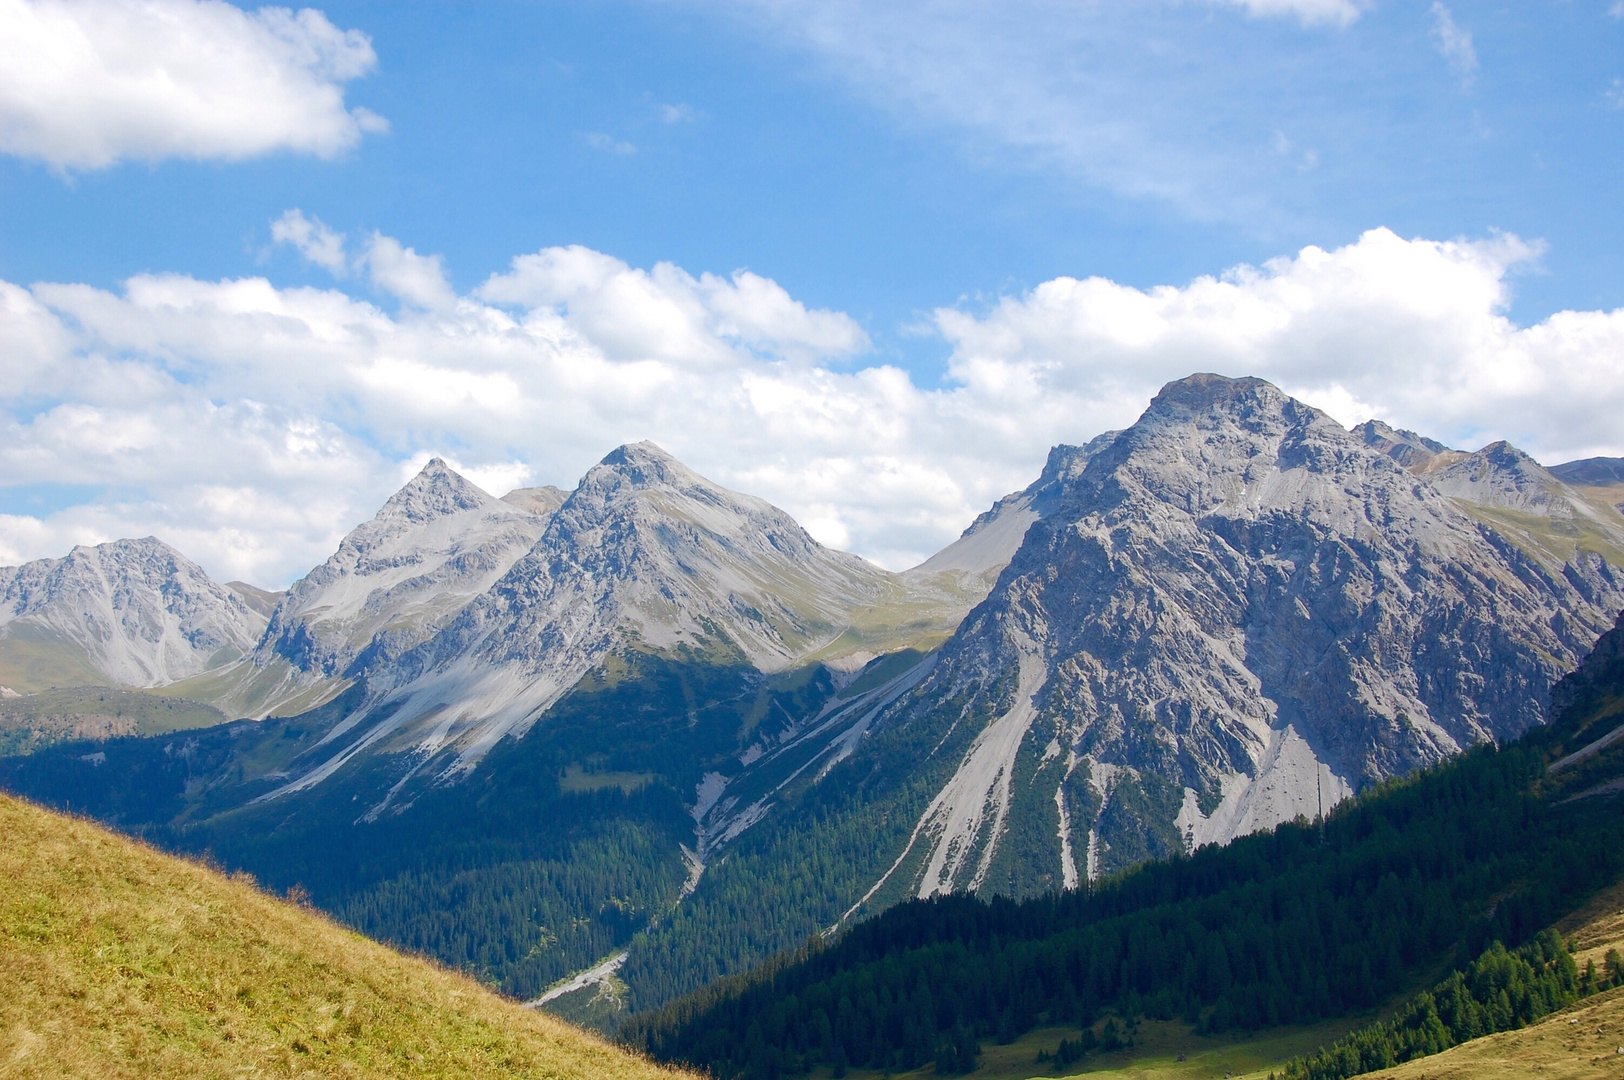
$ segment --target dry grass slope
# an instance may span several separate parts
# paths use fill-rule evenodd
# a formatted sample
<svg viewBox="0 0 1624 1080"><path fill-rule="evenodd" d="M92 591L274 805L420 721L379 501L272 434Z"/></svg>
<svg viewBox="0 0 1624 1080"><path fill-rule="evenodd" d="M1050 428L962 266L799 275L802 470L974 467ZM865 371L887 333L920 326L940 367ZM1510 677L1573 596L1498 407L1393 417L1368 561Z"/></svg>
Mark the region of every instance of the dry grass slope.
<svg viewBox="0 0 1624 1080"><path fill-rule="evenodd" d="M0 794L0 1078L251 1077L519 1077L681 1080L686 1075L653 1065L548 1016L525 1010L461 976L378 945L311 912L265 894L246 879L234 879L172 857L85 821L70 819Z"/></svg>

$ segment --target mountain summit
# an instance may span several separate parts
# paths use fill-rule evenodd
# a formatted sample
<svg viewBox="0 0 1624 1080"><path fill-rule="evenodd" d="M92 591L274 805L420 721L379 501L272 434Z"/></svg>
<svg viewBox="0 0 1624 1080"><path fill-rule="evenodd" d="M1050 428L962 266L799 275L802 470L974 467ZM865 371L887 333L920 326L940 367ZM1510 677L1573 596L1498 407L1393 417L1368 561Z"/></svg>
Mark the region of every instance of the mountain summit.
<svg viewBox="0 0 1624 1080"><path fill-rule="evenodd" d="M959 889L1021 893L1243 833L1327 807L1349 792L1488 740L1514 736L1543 719L1547 688L1582 656L1624 602L1624 583L1599 556L1574 551L1584 581L1547 571L1430 485L1326 416L1261 380L1198 375L1165 386L1137 423L1091 457L1056 511L1033 524L987 601L971 615L896 724L920 722L948 708L960 716L984 700L990 719L922 818L891 872L921 895Z"/></svg>
<svg viewBox="0 0 1624 1080"><path fill-rule="evenodd" d="M860 558L821 547L790 516L762 500L731 492L702 478L651 442L618 447L593 468L551 517L534 545L430 639L394 660L368 669L371 704L344 729L365 733L284 787L293 791L320 782L364 750L404 754L413 775L437 760L431 776L469 769L506 733L519 734L615 649L675 652L769 672L832 649L871 609L906 599L900 579Z"/></svg>
<svg viewBox="0 0 1624 1080"><path fill-rule="evenodd" d="M19 567L0 567L0 682L20 691L86 683L151 687L194 676L252 650L266 622L230 588L214 583L198 565L154 536L76 547L65 558L36 560Z"/></svg>
<svg viewBox="0 0 1624 1080"><path fill-rule="evenodd" d="M348 533L330 558L291 587L271 617L260 656L285 659L307 676L352 676L376 659L396 656L426 639L449 617L494 583L540 536L548 519L494 498L435 458L388 500L373 518Z"/></svg>

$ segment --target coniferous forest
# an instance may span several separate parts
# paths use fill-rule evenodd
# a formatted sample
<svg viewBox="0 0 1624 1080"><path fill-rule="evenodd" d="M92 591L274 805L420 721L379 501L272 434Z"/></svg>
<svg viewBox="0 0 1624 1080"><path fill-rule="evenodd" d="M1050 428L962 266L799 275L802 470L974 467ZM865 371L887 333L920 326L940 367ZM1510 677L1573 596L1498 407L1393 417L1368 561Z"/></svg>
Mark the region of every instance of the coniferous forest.
<svg viewBox="0 0 1624 1080"><path fill-rule="evenodd" d="M910 902L740 978L717 984L633 1022L623 1036L657 1057L710 1069L719 1076L771 1080L819 1066L911 1069L933 1060L944 1073L969 1064L964 1037L1008 1041L1040 1024L1093 1024L1102 1017L1182 1019L1209 1033L1315 1021L1375 1006L1445 962L1457 972L1386 1034L1361 1033L1326 1059L1293 1065L1303 1077L1329 1077L1350 1052L1375 1061L1417 1052L1403 1025L1422 1024L1425 1047L1440 1048L1474 1030L1522 1022L1613 976L1606 972L1584 984L1560 946L1539 934L1597 890L1624 876L1624 820L1614 796L1572 798L1624 773L1624 741L1551 773L1549 765L1624 723L1624 672L1617 661L1589 665L1557 688L1555 721L1503 747L1484 746L1407 780L1391 781L1339 807L1322 824L1302 821L1098 882L1093 889L1016 902L949 896ZM1447 1038L1426 1021L1428 1007L1441 1017ZM1495 1003L1503 989L1515 1004Z"/></svg>

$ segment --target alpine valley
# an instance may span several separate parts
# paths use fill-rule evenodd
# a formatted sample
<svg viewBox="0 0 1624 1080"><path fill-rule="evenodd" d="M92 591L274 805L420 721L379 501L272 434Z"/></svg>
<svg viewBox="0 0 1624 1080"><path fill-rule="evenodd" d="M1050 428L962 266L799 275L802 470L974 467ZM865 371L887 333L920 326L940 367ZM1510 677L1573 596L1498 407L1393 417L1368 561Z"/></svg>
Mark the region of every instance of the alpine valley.
<svg viewBox="0 0 1624 1080"><path fill-rule="evenodd" d="M1624 611L1624 462L1596 459L1546 468L1505 442L1469 454L1371 420L1351 431L1264 381L1196 375L1166 386L1132 428L1054 449L1033 485L997 502L944 551L900 574L821 546L780 509L712 484L648 442L616 448L570 492L534 487L493 498L436 459L285 594L220 583L158 539L121 540L0 572L1 787L303 892L333 916L375 938L430 954L512 994L605 1029L903 900L953 893L1028 899L1324 812L1349 796L1545 724L1552 690Z"/></svg>

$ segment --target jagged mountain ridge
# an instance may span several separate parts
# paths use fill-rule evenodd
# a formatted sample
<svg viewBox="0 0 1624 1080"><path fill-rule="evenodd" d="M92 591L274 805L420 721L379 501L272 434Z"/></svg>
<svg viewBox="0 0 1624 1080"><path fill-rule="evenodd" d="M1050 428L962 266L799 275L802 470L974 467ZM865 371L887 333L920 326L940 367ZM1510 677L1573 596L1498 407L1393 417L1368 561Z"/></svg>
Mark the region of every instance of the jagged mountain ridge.
<svg viewBox="0 0 1624 1080"><path fill-rule="evenodd" d="M766 673L812 658L832 660L864 643L863 627L892 647L935 629L948 631L971 602L961 592L923 580L912 584L857 557L822 547L781 509L711 484L650 442L623 446L603 459L549 518L542 536L493 584L419 647L367 670L371 701L331 735L336 752L280 790L296 792L326 779L360 753L402 754L410 776L437 760L431 776L466 772L504 735L522 732L611 652L626 647L746 663ZM336 748L354 730L365 734Z"/></svg>
<svg viewBox="0 0 1624 1080"><path fill-rule="evenodd" d="M1464 516L1467 504L1262 384L1280 400L1267 447L1243 424L1209 446L1153 409L1131 431L1056 450L1036 483L1002 501L941 556L899 576L816 547L781 511L708 484L655 447L624 447L594 469L507 570L405 648L353 653L354 694L279 730L302 734L278 739L273 773L199 786L227 830L235 791L282 794L253 810L269 832L302 816L321 845L372 812L421 804L399 822L474 802L430 798L473 787L499 817L508 784L536 784L570 793L668 791L693 817L657 832L662 902L735 918L740 894L771 915L772 929L756 939L710 920L700 968L664 949L674 931L652 929L623 969L644 1005L670 990L650 978L657 968L725 974L840 918L922 890L968 887L1022 893L1065 885L1192 842L1221 839L1336 799L1352 786L1434 757L1495 727L1473 711L1457 733L1410 702L1429 698L1364 654L1339 686L1374 687L1381 712L1364 741L1382 746L1397 725L1397 749L1369 776L1333 757L1333 740L1281 719L1280 671L1314 684L1312 634L1297 642L1295 599L1324 624L1337 614L1337 559L1399 563L1383 508L1421 503L1463 550L1488 549L1520 587L1545 590L1567 627L1533 634L1531 651L1582 637L1594 609L1618 602L1616 578L1604 561L1528 553L1493 515ZM1289 560L1262 558L1248 544L1289 542L1336 555L1320 566L1327 594L1267 597ZM1083 516L1106 513L1100 477L1117 472L1127 539L1091 565L1068 540ZM1094 627L1139 627L1102 660L1088 635L1085 594L1113 598ZM1286 629L1279 635L1210 628L1253 602ZM671 749L620 764L616 742L647 729ZM1116 713L1075 741L1078 715L1113 692ZM1336 501L1339 485L1381 474L1386 495ZM996 578L1000 588L946 648L935 649ZM829 801L856 790L845 832L826 824ZM260 672L296 687L302 671L276 653ZM219 751L223 763L251 760L225 745L261 746L242 724ZM616 681L649 679L648 670L677 678L616 699ZM1450 627L1439 652L1470 653L1478 641ZM481 768L497 742L525 768ZM1545 669L1532 662L1506 695L1517 699ZM1342 719L1354 750L1371 710ZM1237 473L1259 502L1228 505ZM923 795L892 798L883 785L912 779ZM726 723L699 738L695 717L724 714ZM596 897L571 916L591 920L611 898ZM329 693L344 677L317 673L310 684ZM569 952L571 964L595 965L604 954ZM1467 699L1485 694L1465 665ZM739 878L754 859L764 879ZM284 884L315 879L293 869ZM803 847L774 844L799 833Z"/></svg>
<svg viewBox="0 0 1624 1080"><path fill-rule="evenodd" d="M1468 513L1489 525L1555 574L1570 566L1584 576L1589 560L1575 557L1575 551L1600 555L1615 566L1624 566L1624 514L1616 504L1624 491L1612 478L1605 459L1591 459L1546 469L1526 453L1502 440L1470 453L1452 449L1409 431L1395 431L1378 421L1367 421L1352 432L1368 446L1381 451L1413 473L1424 477L1438 490L1456 499Z"/></svg>
<svg viewBox="0 0 1624 1080"><path fill-rule="evenodd" d="M432 635L442 622L491 586L541 535L550 516L544 499L524 498L521 504L494 498L435 458L386 502L376 515L346 535L334 555L291 587L272 614L259 653L280 656L311 676L347 675L403 653Z"/></svg>
<svg viewBox="0 0 1624 1080"><path fill-rule="evenodd" d="M267 621L233 590L215 583L197 564L153 536L78 547L61 559L44 559L0 570L0 682L24 691L78 683L107 683L135 687L151 687L190 677L235 659L253 649Z"/></svg>
<svg viewBox="0 0 1624 1080"><path fill-rule="evenodd" d="M1512 736L1541 721L1546 688L1576 661L1624 603L1624 582L1602 558L1579 553L1564 575L1551 573L1466 514L1458 503L1320 413L1259 380L1198 376L1166 386L1140 421L1097 454L1067 487L1059 511L1033 525L987 601L971 614L914 698L887 722L909 723L964 697L1003 696L954 776L931 804L890 874L919 895L962 889L1002 892L1043 863L1055 885L1152 855L1261 828L1488 739ZM1051 840L1015 851L1001 842L1018 816L1040 822ZM1134 811L1119 821L1111 813L1131 797Z"/></svg>

